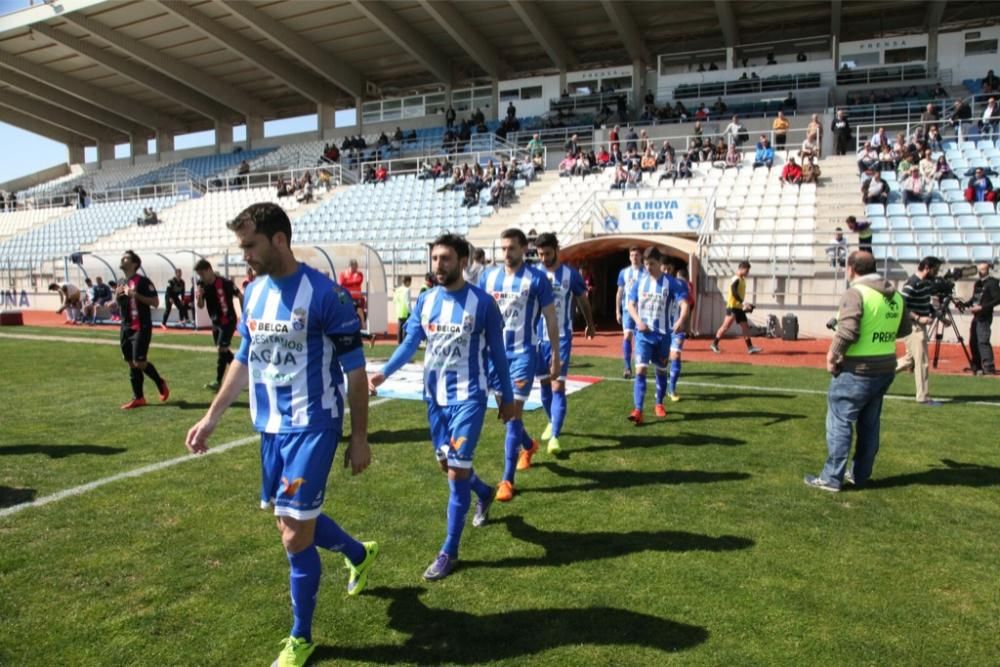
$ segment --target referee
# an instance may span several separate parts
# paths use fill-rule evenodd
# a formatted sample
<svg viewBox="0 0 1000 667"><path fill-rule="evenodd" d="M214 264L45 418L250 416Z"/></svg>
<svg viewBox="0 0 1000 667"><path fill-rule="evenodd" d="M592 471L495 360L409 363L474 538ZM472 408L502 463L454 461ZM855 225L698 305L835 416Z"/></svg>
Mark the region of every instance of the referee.
<svg viewBox="0 0 1000 667"><path fill-rule="evenodd" d="M908 370L915 374L916 400L919 404L930 407L937 407L942 404L929 398L928 371L928 327L932 321L934 312L931 293L933 280L936 278L942 262L937 257L929 256L921 259L916 273L908 278L900 291L905 302L913 325L912 332L904 339L906 350L905 355L897 360L896 373Z"/></svg>
<svg viewBox="0 0 1000 667"><path fill-rule="evenodd" d="M143 391L144 375L148 376L158 388L160 401L166 401L170 395L167 384L147 358L153 329L151 309L159 307L159 298L154 285L147 277L138 273L142 259L132 250L126 250L121 259L120 268L126 278L116 286L116 299L121 315L121 332L120 341L123 358L130 368L130 380L133 392L133 399L121 407L126 410L147 406Z"/></svg>
<svg viewBox="0 0 1000 667"><path fill-rule="evenodd" d="M237 318L234 306L234 296L238 299L242 299L241 293L231 280L215 273L211 264L204 258L196 263L194 269L199 278L196 291L197 308L206 308L212 323L213 341L218 350L216 381L204 385L206 389L218 391L228 366L234 357L230 349L231 342L236 328Z"/></svg>

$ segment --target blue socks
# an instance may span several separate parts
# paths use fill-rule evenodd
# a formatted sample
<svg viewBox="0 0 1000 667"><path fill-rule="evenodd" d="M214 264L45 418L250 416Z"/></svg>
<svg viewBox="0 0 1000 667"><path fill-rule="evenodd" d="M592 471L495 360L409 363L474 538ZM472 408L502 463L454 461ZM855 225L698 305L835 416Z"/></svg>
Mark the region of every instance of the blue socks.
<svg viewBox="0 0 1000 667"><path fill-rule="evenodd" d="M468 481L472 490L481 500L485 501L489 500L492 496L493 491L491 487L485 483L472 471Z"/></svg>
<svg viewBox="0 0 1000 667"><path fill-rule="evenodd" d="M632 370L632 340L625 338L622 343L622 351L625 367L630 373Z"/></svg>
<svg viewBox="0 0 1000 667"><path fill-rule="evenodd" d="M646 378L644 374L640 373L635 375L634 388L634 399L635 409L642 411L646 390Z"/></svg>
<svg viewBox="0 0 1000 667"><path fill-rule="evenodd" d="M520 448L524 432L522 420L512 420L506 423L505 452L505 467L503 476L503 480L513 483Z"/></svg>
<svg viewBox="0 0 1000 667"><path fill-rule="evenodd" d="M531 449L533 443L532 439L525 429L524 425L522 420L521 425L521 444L524 449L527 450Z"/></svg>
<svg viewBox="0 0 1000 667"><path fill-rule="evenodd" d="M320 514L317 518L314 537L314 544L325 549L342 553L356 566L361 564L367 556L363 545L348 534L332 519L324 514Z"/></svg>
<svg viewBox="0 0 1000 667"><path fill-rule="evenodd" d="M547 383L540 383L541 401L546 414L549 418L550 422L552 421L553 391L551 383L545 382Z"/></svg>
<svg viewBox="0 0 1000 667"><path fill-rule="evenodd" d="M669 392L671 395L676 394L676 387L681 369L681 358L675 358L670 361L669 378Z"/></svg>
<svg viewBox="0 0 1000 667"><path fill-rule="evenodd" d="M470 506L471 496L470 479L449 480L450 495L447 513L447 535L441 550L453 558L457 558L459 544L466 516Z"/></svg>
<svg viewBox="0 0 1000 667"><path fill-rule="evenodd" d="M290 586L293 611L293 625L291 631L292 636L311 642L311 627L321 575L321 564L319 555L315 545L310 545L307 549L295 554L287 554L290 565Z"/></svg>
<svg viewBox="0 0 1000 667"><path fill-rule="evenodd" d="M563 389L555 392L553 397L551 418L552 428L552 437L558 437L561 432L567 410L567 399L564 385Z"/></svg>
<svg viewBox="0 0 1000 667"><path fill-rule="evenodd" d="M656 371L656 404L662 404L667 390L668 380L666 373Z"/></svg>

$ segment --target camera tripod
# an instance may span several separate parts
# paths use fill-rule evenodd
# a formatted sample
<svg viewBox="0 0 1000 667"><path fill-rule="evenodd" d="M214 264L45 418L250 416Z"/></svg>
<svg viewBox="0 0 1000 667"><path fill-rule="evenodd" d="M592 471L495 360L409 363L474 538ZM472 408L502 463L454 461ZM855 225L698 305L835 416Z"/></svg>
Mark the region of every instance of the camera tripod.
<svg viewBox="0 0 1000 667"><path fill-rule="evenodd" d="M953 298L949 296L942 299L941 306L934 314L928 330L934 341L933 368L937 369L940 355L940 351L945 328L949 323L964 354L968 364L967 370L972 370L972 357L968 349L952 314L950 306ZM961 304L957 305L961 311Z"/></svg>

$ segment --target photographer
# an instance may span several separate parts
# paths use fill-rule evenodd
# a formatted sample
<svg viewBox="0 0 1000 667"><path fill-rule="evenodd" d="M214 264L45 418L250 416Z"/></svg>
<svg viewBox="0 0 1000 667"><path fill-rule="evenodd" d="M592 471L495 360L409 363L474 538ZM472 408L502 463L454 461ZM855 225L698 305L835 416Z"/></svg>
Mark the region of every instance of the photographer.
<svg viewBox="0 0 1000 667"><path fill-rule="evenodd" d="M871 253L856 251L848 256L846 272L852 286L845 292L840 305L835 335L827 354L827 369L832 375L828 392L827 435L828 456L820 476L807 475L804 479L806 485L830 492L838 492L845 482L861 486L870 478L879 443L880 418L883 398L894 380L895 350L897 336L909 334L911 322L902 297L876 272L876 262ZM857 440L853 466L848 465L852 441L852 426L857 423Z"/></svg>
<svg viewBox="0 0 1000 667"><path fill-rule="evenodd" d="M922 406L937 407L942 403L930 399L928 388L928 336L927 327L933 321L934 308L932 304L933 282L937 277L942 261L936 257L928 256L920 261L917 272L908 279L900 291L907 307L912 324L912 332L905 338L906 354L897 361L896 373L910 369L915 373L916 399Z"/></svg>
<svg viewBox="0 0 1000 667"><path fill-rule="evenodd" d="M991 343L991 329L994 307L1000 304L1000 282L990 275L991 263L984 261L977 264L978 273L971 300L963 305L969 308L973 316L970 328L970 345L972 357L972 369L975 374L995 375L996 371Z"/></svg>

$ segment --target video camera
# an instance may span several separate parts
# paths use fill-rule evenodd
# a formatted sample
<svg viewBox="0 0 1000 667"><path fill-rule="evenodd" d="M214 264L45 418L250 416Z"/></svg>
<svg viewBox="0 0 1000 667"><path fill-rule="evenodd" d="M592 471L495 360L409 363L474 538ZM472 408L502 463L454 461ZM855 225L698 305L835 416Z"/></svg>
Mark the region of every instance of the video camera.
<svg viewBox="0 0 1000 667"><path fill-rule="evenodd" d="M950 299L956 306L960 312L964 312L964 303L954 300L954 293L956 281L976 275L978 269L974 266L952 267L944 275L935 277L930 281L931 295L938 298L943 302Z"/></svg>

